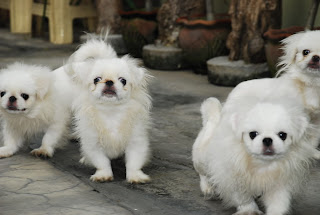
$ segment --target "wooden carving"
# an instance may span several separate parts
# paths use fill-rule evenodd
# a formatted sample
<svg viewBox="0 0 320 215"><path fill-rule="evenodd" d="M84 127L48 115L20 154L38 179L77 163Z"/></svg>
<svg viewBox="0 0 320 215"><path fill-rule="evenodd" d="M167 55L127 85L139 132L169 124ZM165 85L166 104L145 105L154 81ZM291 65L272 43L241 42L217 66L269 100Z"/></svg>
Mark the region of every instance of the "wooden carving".
<svg viewBox="0 0 320 215"><path fill-rule="evenodd" d="M232 31L229 35L227 41L227 46L230 50L229 59L233 61L242 59L247 63L259 63L265 61L264 42L262 35L270 28L281 28L281 0L231 0L230 4L229 13L231 17L232 27Z"/></svg>

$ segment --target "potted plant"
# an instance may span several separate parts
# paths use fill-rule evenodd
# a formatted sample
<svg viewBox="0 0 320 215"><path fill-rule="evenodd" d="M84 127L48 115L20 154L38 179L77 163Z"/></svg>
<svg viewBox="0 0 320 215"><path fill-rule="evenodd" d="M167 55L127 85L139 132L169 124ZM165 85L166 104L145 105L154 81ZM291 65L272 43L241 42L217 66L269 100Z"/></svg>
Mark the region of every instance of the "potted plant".
<svg viewBox="0 0 320 215"><path fill-rule="evenodd" d="M160 1L154 1L148 0L144 1L140 0L125 0L123 6L122 10L118 11L122 19L122 33L124 42L126 46L127 50L132 56L142 58L142 50L143 46L153 43L157 35L157 24L156 19L158 8L157 8Z"/></svg>
<svg viewBox="0 0 320 215"><path fill-rule="evenodd" d="M184 53L183 57L185 64L192 68L195 73L203 74L207 74L207 68L206 61L209 59L214 57L228 54L228 50L225 45L227 37L231 30L231 23L230 18L226 15L216 15L214 20L210 20L213 15L209 15L209 20L207 14L207 19L204 19L203 16L191 17L193 18L182 17L178 18L176 22L180 24L181 28L179 34L179 45L182 49Z"/></svg>

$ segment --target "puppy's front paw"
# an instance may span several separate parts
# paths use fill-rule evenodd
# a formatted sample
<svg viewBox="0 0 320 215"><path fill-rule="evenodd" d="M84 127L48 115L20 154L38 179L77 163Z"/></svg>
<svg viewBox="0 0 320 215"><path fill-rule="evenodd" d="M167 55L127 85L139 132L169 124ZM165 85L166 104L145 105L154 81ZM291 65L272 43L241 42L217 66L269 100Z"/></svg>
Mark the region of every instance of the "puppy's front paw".
<svg viewBox="0 0 320 215"><path fill-rule="evenodd" d="M49 150L42 147L40 147L40 148L32 150L31 153L33 155L36 157L45 158L51 158L53 155L53 150Z"/></svg>
<svg viewBox="0 0 320 215"><path fill-rule="evenodd" d="M5 147L0 147L0 158L6 158L12 156L13 154L12 150L10 148L3 146Z"/></svg>
<svg viewBox="0 0 320 215"><path fill-rule="evenodd" d="M136 171L127 173L127 181L130 183L136 183L134 184L141 183L147 183L151 181L150 177L144 173L140 170L138 170Z"/></svg>
<svg viewBox="0 0 320 215"><path fill-rule="evenodd" d="M237 212L232 215L263 215L264 213L258 210L256 211L247 211Z"/></svg>
<svg viewBox="0 0 320 215"><path fill-rule="evenodd" d="M104 170L97 170L95 174L90 177L90 181L91 180L94 182L108 182L113 181L113 176L111 172L111 175L108 171Z"/></svg>

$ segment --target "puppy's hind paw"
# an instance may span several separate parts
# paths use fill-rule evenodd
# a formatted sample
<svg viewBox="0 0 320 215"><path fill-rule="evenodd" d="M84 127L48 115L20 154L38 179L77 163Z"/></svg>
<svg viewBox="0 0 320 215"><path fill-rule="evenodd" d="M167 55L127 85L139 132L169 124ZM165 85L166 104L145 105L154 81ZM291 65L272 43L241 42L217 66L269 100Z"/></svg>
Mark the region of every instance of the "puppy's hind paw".
<svg viewBox="0 0 320 215"><path fill-rule="evenodd" d="M90 180L94 182L108 182L113 181L113 176L111 172L111 174L106 171L102 170L97 170L95 174L90 177Z"/></svg>
<svg viewBox="0 0 320 215"><path fill-rule="evenodd" d="M53 156L53 152L49 151L46 149L40 147L40 148L32 150L31 153L33 156L45 159L47 158L51 158Z"/></svg>
<svg viewBox="0 0 320 215"><path fill-rule="evenodd" d="M140 170L136 171L128 173L127 174L127 182L132 184L147 183L151 181L151 178Z"/></svg>

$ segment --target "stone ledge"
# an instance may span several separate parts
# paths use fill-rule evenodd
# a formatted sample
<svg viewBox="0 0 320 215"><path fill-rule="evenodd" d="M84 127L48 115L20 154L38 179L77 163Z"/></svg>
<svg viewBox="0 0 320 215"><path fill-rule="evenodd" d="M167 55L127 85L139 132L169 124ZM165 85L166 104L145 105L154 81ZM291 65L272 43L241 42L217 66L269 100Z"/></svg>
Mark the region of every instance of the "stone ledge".
<svg viewBox="0 0 320 215"><path fill-rule="evenodd" d="M159 45L155 45L151 44L152 45L147 45L143 47L143 58L144 64L148 67L153 69L166 70L178 70L182 68L183 67L182 62L182 49L174 47L168 47Z"/></svg>
<svg viewBox="0 0 320 215"><path fill-rule="evenodd" d="M235 61L230 61L227 56L218 56L220 57L213 58L207 61L208 71L208 79L210 83L218 85L227 86L235 86L241 82L248 80L259 78L270 77L271 75L268 69L267 63L255 64L246 64L243 60Z"/></svg>

